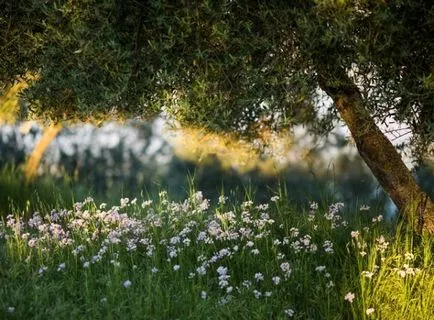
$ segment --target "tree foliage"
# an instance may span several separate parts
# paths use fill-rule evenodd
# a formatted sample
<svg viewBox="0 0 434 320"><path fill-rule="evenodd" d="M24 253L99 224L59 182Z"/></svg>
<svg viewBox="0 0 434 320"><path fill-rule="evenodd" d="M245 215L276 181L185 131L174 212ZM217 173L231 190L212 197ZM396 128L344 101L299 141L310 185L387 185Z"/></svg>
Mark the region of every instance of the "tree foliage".
<svg viewBox="0 0 434 320"><path fill-rule="evenodd" d="M306 124L320 132L329 130L337 113L331 106L326 117L318 117L319 105L322 100L321 83L326 81L339 87L341 79L335 75L345 71L359 87L371 115L381 122L391 118L406 123L413 131L417 152L422 153L433 139L434 125L434 7L429 1L330 0L257 1L235 0L186 0L182 1L92 0L71 1L59 0L21 0L7 3L0 16L0 85L4 87L31 73L38 75L23 94L38 115L60 120L77 118L87 120L109 117L148 117L163 111L170 114L182 123L219 130L247 133L256 128L259 122L270 124L276 129L297 124Z"/></svg>

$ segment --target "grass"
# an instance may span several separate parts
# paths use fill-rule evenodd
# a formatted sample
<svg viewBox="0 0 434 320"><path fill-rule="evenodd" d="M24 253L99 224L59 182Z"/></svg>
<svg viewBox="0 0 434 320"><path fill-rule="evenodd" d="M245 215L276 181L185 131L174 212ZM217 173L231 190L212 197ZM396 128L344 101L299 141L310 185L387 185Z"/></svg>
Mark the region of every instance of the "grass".
<svg viewBox="0 0 434 320"><path fill-rule="evenodd" d="M54 200L52 209L41 207L39 212L24 219L20 210L13 210L0 227L0 318L5 319L379 319L434 319L434 281L433 240L415 236L401 224L383 219L380 212L363 207L355 212L338 203L307 204L304 211L290 205L284 192L276 189L276 196L265 203L254 203L252 195L247 194L244 202L233 201L222 196L218 202L211 203L199 192L193 191L185 201L172 201L167 193L161 192L158 199L120 199L118 206L110 207L89 198L66 207L63 202Z"/></svg>

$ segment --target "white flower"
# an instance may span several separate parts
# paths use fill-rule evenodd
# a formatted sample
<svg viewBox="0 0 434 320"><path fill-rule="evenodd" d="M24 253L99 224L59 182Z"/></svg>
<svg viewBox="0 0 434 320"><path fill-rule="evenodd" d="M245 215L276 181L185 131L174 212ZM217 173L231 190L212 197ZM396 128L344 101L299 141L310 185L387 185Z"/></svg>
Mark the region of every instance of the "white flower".
<svg viewBox="0 0 434 320"><path fill-rule="evenodd" d="M375 312L375 309L373 308L368 308L366 311L366 315L370 315Z"/></svg>
<svg viewBox="0 0 434 320"><path fill-rule="evenodd" d="M14 313L15 311L15 307L8 307L7 309L8 313Z"/></svg>
<svg viewBox="0 0 434 320"><path fill-rule="evenodd" d="M276 196L271 197L270 200L273 202L277 202L280 198L280 197L276 195Z"/></svg>
<svg viewBox="0 0 434 320"><path fill-rule="evenodd" d="M353 238L357 238L360 234L360 232L358 231L351 231L351 237Z"/></svg>
<svg viewBox="0 0 434 320"><path fill-rule="evenodd" d="M57 269L57 271L61 271L65 269L66 268L66 264L65 263L61 263L61 265L60 263Z"/></svg>
<svg viewBox="0 0 434 320"><path fill-rule="evenodd" d="M291 270L290 265L288 262L284 262L280 264L280 267L282 271L287 272Z"/></svg>
<svg viewBox="0 0 434 320"><path fill-rule="evenodd" d="M414 260L414 255L412 253L406 252L405 255L404 254L406 260Z"/></svg>
<svg viewBox="0 0 434 320"><path fill-rule="evenodd" d="M271 291L267 291L266 293L265 291L265 296L267 297L271 297L272 293Z"/></svg>
<svg viewBox="0 0 434 320"><path fill-rule="evenodd" d="M349 292L345 295L344 300L345 300L351 303L352 303L355 298L355 294L351 292Z"/></svg>
<svg viewBox="0 0 434 320"><path fill-rule="evenodd" d="M41 266L39 269L38 273L41 274L45 272L45 271L49 268L45 266Z"/></svg>
<svg viewBox="0 0 434 320"><path fill-rule="evenodd" d="M90 262L89 261L85 261L83 264L83 268L89 268L90 264Z"/></svg>
<svg viewBox="0 0 434 320"><path fill-rule="evenodd" d="M257 282L265 280L264 279L264 277L262 273L255 273L254 278L255 276L255 279Z"/></svg>
<svg viewBox="0 0 434 320"><path fill-rule="evenodd" d="M367 278L371 279L373 277L374 273L375 272L366 271L362 271L361 275Z"/></svg>
<svg viewBox="0 0 434 320"><path fill-rule="evenodd" d="M144 208L151 205L152 204L152 200L148 200L143 202L142 202L141 206L143 207L141 208Z"/></svg>
<svg viewBox="0 0 434 320"><path fill-rule="evenodd" d="M253 294L254 294L256 299L259 299L262 295L263 294L259 291L255 289L254 291L253 289Z"/></svg>
<svg viewBox="0 0 434 320"><path fill-rule="evenodd" d="M370 209L371 208L367 205L363 205L360 207L360 211L369 211Z"/></svg>
<svg viewBox="0 0 434 320"><path fill-rule="evenodd" d="M383 215L378 215L378 216L373 218L372 221L373 223L382 221L383 219Z"/></svg>
<svg viewBox="0 0 434 320"><path fill-rule="evenodd" d="M104 297L100 299L101 304L102 303L106 303L107 301L107 299L108 298Z"/></svg>
<svg viewBox="0 0 434 320"><path fill-rule="evenodd" d="M152 274L153 273L157 273L159 271L158 268L154 267L151 269Z"/></svg>
<svg viewBox="0 0 434 320"><path fill-rule="evenodd" d="M174 265L173 268L174 271L178 271L180 269L180 265Z"/></svg>
<svg viewBox="0 0 434 320"><path fill-rule="evenodd" d="M207 297L207 292L203 291L201 291L201 297L204 301Z"/></svg>
<svg viewBox="0 0 434 320"><path fill-rule="evenodd" d="M123 282L123 286L126 288L129 288L132 284L133 283L129 280L127 280Z"/></svg>
<svg viewBox="0 0 434 320"><path fill-rule="evenodd" d="M284 310L284 313L289 317L293 317L295 313L296 312L292 309L288 309Z"/></svg>
<svg viewBox="0 0 434 320"><path fill-rule="evenodd" d="M281 279L280 277L276 276L272 278L273 283L276 285L278 285L280 283Z"/></svg>
<svg viewBox="0 0 434 320"><path fill-rule="evenodd" d="M321 266L317 266L315 269L315 271L319 272L323 272L326 268L326 266L322 265Z"/></svg>
<svg viewBox="0 0 434 320"><path fill-rule="evenodd" d="M206 273L206 268L203 266L201 266L196 269L197 274L201 275L205 275Z"/></svg>
<svg viewBox="0 0 434 320"><path fill-rule="evenodd" d="M217 273L220 275L226 275L228 270L228 268L227 267L219 266L217 269Z"/></svg>
<svg viewBox="0 0 434 320"><path fill-rule="evenodd" d="M220 197L219 195L218 203L221 204L225 204L227 199L228 198L223 195L221 195Z"/></svg>
<svg viewBox="0 0 434 320"><path fill-rule="evenodd" d="M130 201L129 198L122 198L120 199L121 207L129 206L128 205Z"/></svg>

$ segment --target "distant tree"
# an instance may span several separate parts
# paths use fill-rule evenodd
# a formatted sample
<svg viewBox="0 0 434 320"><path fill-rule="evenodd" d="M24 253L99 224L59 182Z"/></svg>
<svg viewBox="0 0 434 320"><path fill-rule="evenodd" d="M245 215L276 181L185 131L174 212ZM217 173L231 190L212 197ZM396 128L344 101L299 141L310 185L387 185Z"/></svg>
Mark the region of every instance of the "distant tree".
<svg viewBox="0 0 434 320"><path fill-rule="evenodd" d="M262 126L268 126L276 130L296 124L305 124L318 133L328 132L339 115L349 128L361 156L407 220L416 230L434 233L434 203L418 185L396 150L377 125L392 119L406 124L413 133L412 146L416 155L423 157L432 145L434 132L434 7L431 1L417 0L291 0L248 1L244 0L142 0L19 0L3 2L0 16L0 85L4 87L30 73L35 75L24 95L35 114L59 121L78 118L87 121L110 117L148 117L163 111L184 124L249 135ZM325 94L333 100L326 116L318 117L319 105Z"/></svg>

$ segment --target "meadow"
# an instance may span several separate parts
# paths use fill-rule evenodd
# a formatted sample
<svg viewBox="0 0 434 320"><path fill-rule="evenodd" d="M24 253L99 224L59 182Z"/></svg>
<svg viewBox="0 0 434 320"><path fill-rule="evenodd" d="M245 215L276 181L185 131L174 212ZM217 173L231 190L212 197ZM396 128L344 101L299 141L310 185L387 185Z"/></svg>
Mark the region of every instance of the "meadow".
<svg viewBox="0 0 434 320"><path fill-rule="evenodd" d="M305 203L304 208L294 206L288 199L289 190L278 188L268 202L256 203L254 194L245 193L245 201L234 200L222 193L217 201L207 200L200 191L192 189L184 201L173 201L167 192L161 191L157 198L121 198L116 205L111 206L88 197L69 206L60 200L50 208L46 205L28 214L17 206L4 213L0 228L0 318L5 319L389 319L434 319L434 279L433 240L415 235L396 219L385 219L382 212L362 204L335 203L329 200Z"/></svg>

